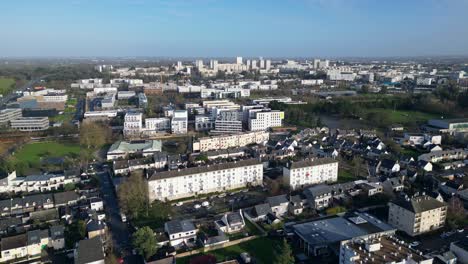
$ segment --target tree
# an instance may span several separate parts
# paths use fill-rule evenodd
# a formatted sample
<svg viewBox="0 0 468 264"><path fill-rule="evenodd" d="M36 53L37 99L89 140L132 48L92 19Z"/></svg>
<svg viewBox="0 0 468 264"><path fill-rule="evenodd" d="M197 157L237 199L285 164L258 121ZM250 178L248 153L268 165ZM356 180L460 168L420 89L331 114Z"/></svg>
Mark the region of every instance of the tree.
<svg viewBox="0 0 468 264"><path fill-rule="evenodd" d="M138 252L140 254L146 259L148 259L156 253L157 249L157 241L155 235L153 231L150 227L146 226L137 230L132 236L132 244Z"/></svg>
<svg viewBox="0 0 468 264"><path fill-rule="evenodd" d="M119 187L118 192L118 197L120 204L122 210L133 219L137 218L144 214L147 214L148 205L148 196L147 185L145 181L141 175L134 173L132 173L128 179Z"/></svg>
<svg viewBox="0 0 468 264"><path fill-rule="evenodd" d="M92 149L98 148L107 143L107 140L111 137L112 133L109 127L103 123L93 122L84 122L80 128L80 144L88 149L94 148Z"/></svg>
<svg viewBox="0 0 468 264"><path fill-rule="evenodd" d="M283 239L283 241L281 245L280 246L279 250L278 250L274 252L273 261L274 264L290 264L295 262L294 257L292 253L292 250L290 246L287 242L286 239Z"/></svg>
<svg viewBox="0 0 468 264"><path fill-rule="evenodd" d="M74 248L75 244L79 241L85 238L86 234L86 224L83 220L79 220L67 226L65 230L65 239L66 247L69 248Z"/></svg>

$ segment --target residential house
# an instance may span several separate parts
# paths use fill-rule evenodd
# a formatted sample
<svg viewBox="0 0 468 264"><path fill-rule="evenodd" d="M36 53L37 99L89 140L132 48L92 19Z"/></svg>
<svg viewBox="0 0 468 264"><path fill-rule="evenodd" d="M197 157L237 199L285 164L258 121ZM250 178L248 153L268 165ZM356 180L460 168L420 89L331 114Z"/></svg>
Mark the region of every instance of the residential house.
<svg viewBox="0 0 468 264"><path fill-rule="evenodd" d="M164 229L167 234L169 238L170 244L172 246L176 246L184 243L191 242L195 242L198 230L191 221L187 220L172 220L164 224Z"/></svg>
<svg viewBox="0 0 468 264"><path fill-rule="evenodd" d="M333 198L332 193L332 189L330 186L321 184L323 185L318 185L307 188L304 192L304 194L306 197L308 201L309 206L314 209L319 210L329 207L331 203Z"/></svg>
<svg viewBox="0 0 468 264"><path fill-rule="evenodd" d="M267 198L267 202L270 206L272 212L275 216L280 217L286 215L288 211L288 208L289 202L286 195L279 195L277 196L269 197Z"/></svg>
<svg viewBox="0 0 468 264"><path fill-rule="evenodd" d="M225 213L222 217L221 220L216 221L217 226L222 232L230 234L242 231L245 226L245 223L243 215L241 210L238 211Z"/></svg>
<svg viewBox="0 0 468 264"><path fill-rule="evenodd" d="M97 237L93 238L79 241L78 245L74 252L75 260L75 264L105 264L105 258L103 246L100 238Z"/></svg>

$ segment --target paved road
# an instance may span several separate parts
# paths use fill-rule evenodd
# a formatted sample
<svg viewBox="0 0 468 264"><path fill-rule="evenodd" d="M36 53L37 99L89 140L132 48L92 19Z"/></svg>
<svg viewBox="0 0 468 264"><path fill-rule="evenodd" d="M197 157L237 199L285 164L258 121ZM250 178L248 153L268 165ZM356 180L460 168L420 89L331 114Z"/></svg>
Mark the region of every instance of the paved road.
<svg viewBox="0 0 468 264"><path fill-rule="evenodd" d="M101 186L101 191L103 195L103 201L104 199L107 221L108 225L112 234L114 252L120 252L121 256L129 255L130 237L127 224L122 222L120 216L120 210L118 205L117 198L114 192L114 188L112 184L110 179L110 175L107 170L103 170L98 172L98 176L100 180Z"/></svg>
<svg viewBox="0 0 468 264"><path fill-rule="evenodd" d="M6 104L10 101L19 97L16 93L16 92L20 91L22 92L26 90L28 88L34 85L34 84L47 77L51 75L43 75L45 76L38 77L33 79L21 87L14 90L11 93L0 98L0 108L5 104Z"/></svg>

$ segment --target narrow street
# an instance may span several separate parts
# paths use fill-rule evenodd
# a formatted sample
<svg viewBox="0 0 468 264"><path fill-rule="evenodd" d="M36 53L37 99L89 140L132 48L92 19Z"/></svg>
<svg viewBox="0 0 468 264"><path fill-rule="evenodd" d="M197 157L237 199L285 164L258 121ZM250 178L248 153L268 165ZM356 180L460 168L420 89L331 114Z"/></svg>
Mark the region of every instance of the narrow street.
<svg viewBox="0 0 468 264"><path fill-rule="evenodd" d="M101 185L101 190L103 197L105 208L108 226L109 230L112 235L114 252L123 256L131 254L130 246L131 248L130 236L127 224L122 222L120 215L120 211L117 198L115 194L113 186L110 179L110 175L106 169L102 170L99 170L97 174L99 178Z"/></svg>

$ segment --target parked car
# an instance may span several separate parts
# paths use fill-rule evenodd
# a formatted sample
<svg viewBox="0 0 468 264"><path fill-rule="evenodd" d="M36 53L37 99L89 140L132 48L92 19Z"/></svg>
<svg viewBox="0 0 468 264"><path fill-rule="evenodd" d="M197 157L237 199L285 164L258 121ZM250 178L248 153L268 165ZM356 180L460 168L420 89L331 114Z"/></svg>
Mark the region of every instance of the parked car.
<svg viewBox="0 0 468 264"><path fill-rule="evenodd" d="M211 204L207 201L204 201L204 203L203 201L201 205L204 207L207 207Z"/></svg>
<svg viewBox="0 0 468 264"><path fill-rule="evenodd" d="M194 207L194 209L200 209L201 207L201 205L199 204L195 204Z"/></svg>

